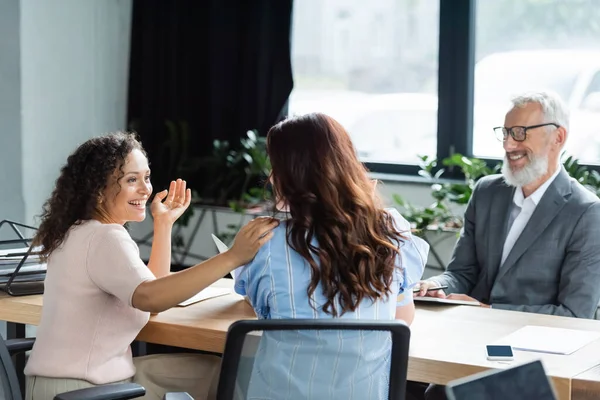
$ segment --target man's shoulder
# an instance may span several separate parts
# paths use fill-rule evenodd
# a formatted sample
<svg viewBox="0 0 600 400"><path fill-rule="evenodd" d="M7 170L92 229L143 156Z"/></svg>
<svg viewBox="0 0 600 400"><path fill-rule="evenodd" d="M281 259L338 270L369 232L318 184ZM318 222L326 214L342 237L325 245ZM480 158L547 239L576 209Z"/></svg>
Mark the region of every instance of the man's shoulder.
<svg viewBox="0 0 600 400"><path fill-rule="evenodd" d="M572 195L572 199L577 203L588 207L600 203L600 200L596 194L576 180L574 178L570 177Z"/></svg>
<svg viewBox="0 0 600 400"><path fill-rule="evenodd" d="M571 211L567 213L580 216L577 220L583 219L585 224L600 225L600 200L596 194L586 187L574 179L570 177L571 189L571 194L567 200L566 209Z"/></svg>

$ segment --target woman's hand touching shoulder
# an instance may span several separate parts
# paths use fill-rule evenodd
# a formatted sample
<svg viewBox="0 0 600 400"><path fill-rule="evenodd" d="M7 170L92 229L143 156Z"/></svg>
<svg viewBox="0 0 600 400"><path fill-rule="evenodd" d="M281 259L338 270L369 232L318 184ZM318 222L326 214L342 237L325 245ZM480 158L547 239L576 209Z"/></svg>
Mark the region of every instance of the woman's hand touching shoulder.
<svg viewBox="0 0 600 400"><path fill-rule="evenodd" d="M234 264L241 266L250 262L255 256L261 247L272 238L274 229L279 225L279 221L270 217L258 217L247 224L240 230L236 236L233 244L229 250L223 254L233 259Z"/></svg>

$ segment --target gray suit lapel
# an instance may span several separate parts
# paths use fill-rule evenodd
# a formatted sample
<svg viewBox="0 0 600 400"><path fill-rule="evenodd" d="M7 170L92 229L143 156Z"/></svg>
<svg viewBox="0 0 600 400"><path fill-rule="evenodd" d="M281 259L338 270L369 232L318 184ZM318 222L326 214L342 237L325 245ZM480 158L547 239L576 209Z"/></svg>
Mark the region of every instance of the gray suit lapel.
<svg viewBox="0 0 600 400"><path fill-rule="evenodd" d="M525 251L532 245L564 206L567 201L566 197L571 193L571 186L570 179L565 170L561 168L560 172L553 183L548 188L536 208L533 214L514 245L505 262L500 268L496 281L502 278L510 268L512 268Z"/></svg>
<svg viewBox="0 0 600 400"><path fill-rule="evenodd" d="M488 250L489 248L488 261L489 268L485 272L488 274L487 279L489 287L492 287L498 270L501 259L503 249L503 245L507 234L507 223L511 210L515 189L514 187L505 186L501 186L493 198L490 211L489 235Z"/></svg>

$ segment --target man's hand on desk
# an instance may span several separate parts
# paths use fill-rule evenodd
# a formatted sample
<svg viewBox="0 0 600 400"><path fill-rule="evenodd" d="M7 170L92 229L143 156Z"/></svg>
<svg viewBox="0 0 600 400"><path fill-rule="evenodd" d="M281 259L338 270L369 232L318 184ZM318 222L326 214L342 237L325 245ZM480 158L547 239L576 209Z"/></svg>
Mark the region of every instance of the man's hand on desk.
<svg viewBox="0 0 600 400"><path fill-rule="evenodd" d="M473 298L464 294L451 294L447 295L443 290L431 290L441 286L438 282L434 281L425 280L418 283L415 288L415 295L419 296L423 296L443 298L455 300L472 301L479 302L480 306L486 308L491 308L490 305L484 304ZM417 294L416 290L419 290Z"/></svg>
<svg viewBox="0 0 600 400"><path fill-rule="evenodd" d="M424 296L431 297L446 298L446 294L445 294L444 290L431 290L437 288L435 287L440 287L439 283L434 281L424 280L426 281L420 281L415 287L415 295L423 297ZM416 290L420 290L417 293Z"/></svg>
<svg viewBox="0 0 600 400"><path fill-rule="evenodd" d="M484 304L473 298L464 294L451 294L445 297L448 299L454 300L469 301L475 301L479 302L480 307L489 308L491 308L490 305Z"/></svg>

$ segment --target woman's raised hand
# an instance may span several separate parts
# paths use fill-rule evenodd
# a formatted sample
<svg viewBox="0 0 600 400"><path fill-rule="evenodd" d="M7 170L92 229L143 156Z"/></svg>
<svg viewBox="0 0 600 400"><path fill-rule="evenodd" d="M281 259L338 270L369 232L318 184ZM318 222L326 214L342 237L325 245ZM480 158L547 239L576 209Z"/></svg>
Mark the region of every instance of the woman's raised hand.
<svg viewBox="0 0 600 400"><path fill-rule="evenodd" d="M154 199L151 204L151 212L155 221L165 222L173 224L185 211L189 206L191 202L191 190L186 188L186 181L179 179L176 181L171 181L170 186L168 190L164 190L156 194Z"/></svg>

